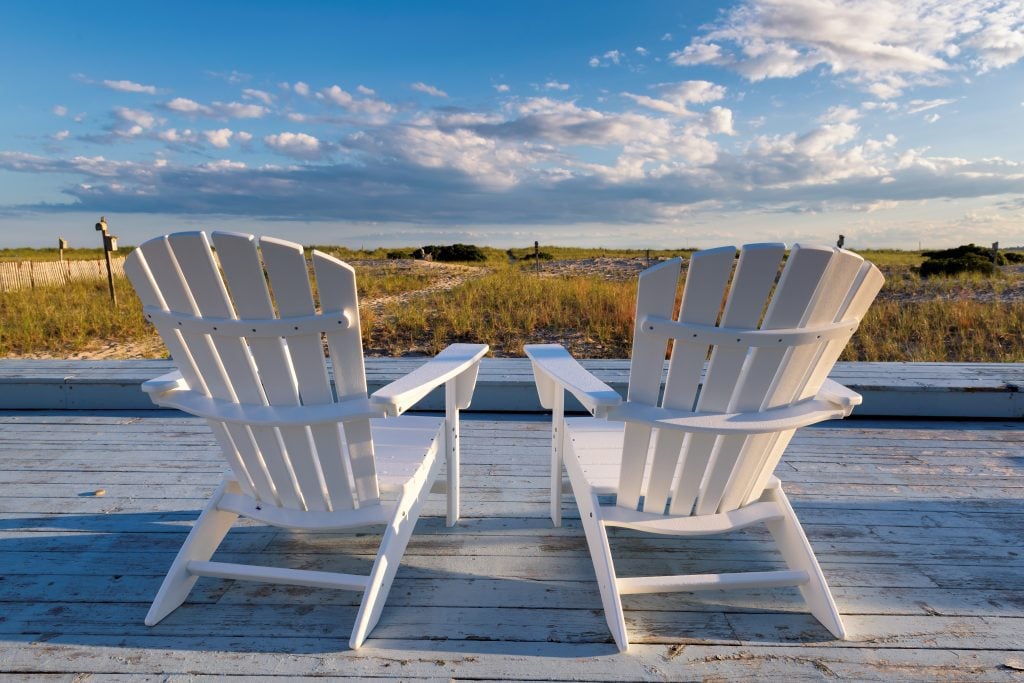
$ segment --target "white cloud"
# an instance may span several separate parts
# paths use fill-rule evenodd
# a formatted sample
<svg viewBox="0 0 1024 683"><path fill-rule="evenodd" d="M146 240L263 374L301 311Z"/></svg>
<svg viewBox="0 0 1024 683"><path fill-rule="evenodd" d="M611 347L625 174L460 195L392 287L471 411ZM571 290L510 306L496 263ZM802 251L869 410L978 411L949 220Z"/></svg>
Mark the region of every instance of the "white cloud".
<svg viewBox="0 0 1024 683"><path fill-rule="evenodd" d="M268 106L272 105L275 97L266 91L250 88L242 89L242 94L244 99L252 99L257 100Z"/></svg>
<svg viewBox="0 0 1024 683"><path fill-rule="evenodd" d="M376 94L375 90L366 86L360 84L356 87L356 91L361 94L368 96L372 96Z"/></svg>
<svg viewBox="0 0 1024 683"><path fill-rule="evenodd" d="M287 119L294 122L304 122L309 118L304 114L296 112L289 112L286 116Z"/></svg>
<svg viewBox="0 0 1024 683"><path fill-rule="evenodd" d="M225 148L229 147L231 139L234 133L231 129L225 128L220 129L203 131L203 136L207 141L211 145L218 148Z"/></svg>
<svg viewBox="0 0 1024 683"><path fill-rule="evenodd" d="M924 117L924 120L929 124L937 122L941 118L939 114L934 113Z"/></svg>
<svg viewBox="0 0 1024 683"><path fill-rule="evenodd" d="M704 123L710 134L722 134L732 136L737 134L733 126L733 114L730 109L718 106L714 106L704 115Z"/></svg>
<svg viewBox="0 0 1024 683"><path fill-rule="evenodd" d="M669 56L678 65L711 64L730 66L751 81L773 78L792 78L821 66L882 99L893 99L910 87L935 84L959 67L970 66L980 73L1008 66L1024 58L1024 33L1021 20L1024 12L1018 0L952 0L941 4L925 0L876 0L871 2L840 0L749 0L729 10L702 35L697 36L684 49Z"/></svg>
<svg viewBox="0 0 1024 683"><path fill-rule="evenodd" d="M212 115L212 110L206 106L187 98L177 97L168 102L165 106L171 110L183 113L192 114L201 114Z"/></svg>
<svg viewBox="0 0 1024 683"><path fill-rule="evenodd" d="M647 56L650 52L645 48L641 46L638 46L634 48L636 53L641 56Z"/></svg>
<svg viewBox="0 0 1024 683"><path fill-rule="evenodd" d="M495 84L493 87L497 92L502 93L506 93L510 91L510 86L506 84Z"/></svg>
<svg viewBox="0 0 1024 683"><path fill-rule="evenodd" d="M448 94L434 86L421 82L416 82L410 86L413 90L427 94L434 97L447 98Z"/></svg>
<svg viewBox="0 0 1024 683"><path fill-rule="evenodd" d="M294 92L299 95L304 97L310 95L310 90L309 86L305 82L299 81L294 84L293 87Z"/></svg>
<svg viewBox="0 0 1024 683"><path fill-rule="evenodd" d="M662 37L659 39L662 41L672 41L674 36L670 33L664 33Z"/></svg>
<svg viewBox="0 0 1024 683"><path fill-rule="evenodd" d="M595 68L600 66L601 62L599 58L593 55L588 61L588 65Z"/></svg>
<svg viewBox="0 0 1024 683"><path fill-rule="evenodd" d="M52 136L54 140L61 141L67 139L70 135L70 130L61 130L56 133Z"/></svg>
<svg viewBox="0 0 1024 683"><path fill-rule="evenodd" d="M915 114L935 108L951 104L957 101L956 99L941 99L925 100L915 99L907 103L907 114Z"/></svg>
<svg viewBox="0 0 1024 683"><path fill-rule="evenodd" d="M619 64L622 57L623 57L623 53L617 50L609 50L603 54L603 58L609 60L613 63L617 65Z"/></svg>
<svg viewBox="0 0 1024 683"><path fill-rule="evenodd" d="M181 113L197 116L203 116L221 118L260 118L270 112L265 106L250 103L230 102L228 103L214 102L210 105L204 105L188 98L178 97L168 102L164 105L167 109Z"/></svg>
<svg viewBox="0 0 1024 683"><path fill-rule="evenodd" d="M251 133L244 131L238 131L235 136L241 144L246 144L252 141L253 137Z"/></svg>
<svg viewBox="0 0 1024 683"><path fill-rule="evenodd" d="M171 128L160 132L156 135L159 139L172 144L194 144L197 140L197 135L190 129L179 130L176 128Z"/></svg>
<svg viewBox="0 0 1024 683"><path fill-rule="evenodd" d="M320 157L322 150L322 144L320 140L308 134L284 132L276 135L268 135L263 138L265 144L276 151L286 155L304 158Z"/></svg>
<svg viewBox="0 0 1024 683"><path fill-rule="evenodd" d="M337 85L333 85L318 92L316 96L320 99L325 99L352 112L369 115L372 121L383 121L385 116L393 111L392 106L382 100L367 97L360 100Z"/></svg>
<svg viewBox="0 0 1024 683"><path fill-rule="evenodd" d="M146 94L156 94L157 90L155 86L151 85L145 85L127 80L105 80L101 82L103 86L109 89L121 92L139 93Z"/></svg>
<svg viewBox="0 0 1024 683"><path fill-rule="evenodd" d="M725 97L726 88L708 81L696 80L663 85L659 87L661 94L660 98L630 93L621 93L626 97L645 107L676 116L685 117L695 115L685 106L690 103L696 103L701 104L719 100Z"/></svg>
<svg viewBox="0 0 1024 683"><path fill-rule="evenodd" d="M550 80L543 84L544 89L551 90L566 91L570 89L570 85L566 83L562 83L555 80Z"/></svg>
<svg viewBox="0 0 1024 683"><path fill-rule="evenodd" d="M62 105L57 105L53 107L52 112L55 116L62 117L67 115L68 111L67 107Z"/></svg>
<svg viewBox="0 0 1024 683"><path fill-rule="evenodd" d="M268 113L268 109L264 106L250 103L228 102L230 103L214 102L212 106L213 110L220 116L232 118L260 118Z"/></svg>
<svg viewBox="0 0 1024 683"><path fill-rule="evenodd" d="M122 107L116 107L113 112L117 120L114 132L118 135L124 137L134 137L140 135L145 131L153 127L158 123L158 119L151 113L144 110Z"/></svg>

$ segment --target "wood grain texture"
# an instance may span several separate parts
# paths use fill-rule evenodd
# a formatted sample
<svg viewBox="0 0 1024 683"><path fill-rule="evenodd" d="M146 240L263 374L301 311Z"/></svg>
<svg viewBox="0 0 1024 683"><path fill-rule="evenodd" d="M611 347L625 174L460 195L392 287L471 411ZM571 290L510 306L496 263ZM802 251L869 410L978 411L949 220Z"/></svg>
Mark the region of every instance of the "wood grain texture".
<svg viewBox="0 0 1024 683"><path fill-rule="evenodd" d="M1024 660L1024 568L1024 430L1019 422L858 421L808 428L797 434L778 469L833 588L853 638L837 643L804 610L798 593L791 589L625 596L626 620L635 640L628 657L614 655L576 507L565 496L563 528L552 528L548 515L549 422L529 416L465 415L462 424L462 522L446 529L444 496L432 494L399 568L386 609L372 638L356 653L344 648L360 596L346 592L201 579L186 604L152 630L140 623L165 570L223 469L216 443L203 422L163 411L3 412L0 421L0 676L68 680L83 672L113 679L168 676L169 681L215 676L431 679L606 680L772 679L777 680L1021 680L1007 664ZM612 544L624 573L782 568L764 531L681 541L613 530ZM271 561L315 571L366 572L373 560L377 538L360 534L290 533L243 525L231 534L215 559L228 562Z"/></svg>

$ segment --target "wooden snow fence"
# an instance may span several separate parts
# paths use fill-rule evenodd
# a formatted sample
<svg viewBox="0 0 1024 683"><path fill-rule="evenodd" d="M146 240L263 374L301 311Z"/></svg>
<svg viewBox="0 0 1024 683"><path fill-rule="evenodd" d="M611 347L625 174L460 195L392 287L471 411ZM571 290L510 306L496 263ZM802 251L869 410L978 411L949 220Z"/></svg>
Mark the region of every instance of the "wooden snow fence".
<svg viewBox="0 0 1024 683"><path fill-rule="evenodd" d="M65 285L74 280L102 279L107 276L103 259L90 260L38 261L0 262L0 291L7 292L39 287ZM111 258L111 265L115 276L124 276L124 257Z"/></svg>

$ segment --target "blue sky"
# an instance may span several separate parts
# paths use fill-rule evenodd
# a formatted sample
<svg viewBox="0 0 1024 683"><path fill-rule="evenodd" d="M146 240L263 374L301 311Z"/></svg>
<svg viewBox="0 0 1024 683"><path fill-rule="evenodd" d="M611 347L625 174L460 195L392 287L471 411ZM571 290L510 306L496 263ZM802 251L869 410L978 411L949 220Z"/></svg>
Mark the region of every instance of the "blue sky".
<svg viewBox="0 0 1024 683"><path fill-rule="evenodd" d="M972 2L780 0L723 2L417 2L5 3L0 28L5 54L0 76L0 246L51 245L59 234L84 247L96 241L91 226L102 213L124 243L179 229L228 229L278 235L304 242L370 246L466 241L503 247L533 243L677 248L768 240L832 242L842 232L852 248L939 246L968 242L1024 243L1024 3L998 0Z"/></svg>

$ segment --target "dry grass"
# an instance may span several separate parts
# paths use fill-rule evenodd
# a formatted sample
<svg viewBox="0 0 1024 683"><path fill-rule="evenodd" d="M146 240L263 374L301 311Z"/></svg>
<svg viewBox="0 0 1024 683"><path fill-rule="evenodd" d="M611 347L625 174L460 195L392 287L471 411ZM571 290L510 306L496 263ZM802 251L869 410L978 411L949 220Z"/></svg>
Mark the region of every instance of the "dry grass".
<svg viewBox="0 0 1024 683"><path fill-rule="evenodd" d="M539 277L527 270L507 265L507 259L490 263L491 272L449 291L423 293L362 308L364 343L368 354L386 356L420 353L433 354L449 343L460 341L489 343L495 355L520 356L524 343L561 342L579 357L625 358L629 356L636 280L612 281L595 277ZM975 275L921 280L911 269L913 258L906 252L867 254L881 264L887 275L886 286L843 356L844 360L905 361L1024 362L1024 274L1013 272L992 280ZM115 312L110 308L104 281L78 282L66 288L27 290L0 295L0 357L39 354L69 356L107 339L125 345L154 337L126 280L117 279L121 304ZM428 288L441 275L428 269L404 269L399 262L356 267L361 296L368 299Z"/></svg>
<svg viewBox="0 0 1024 683"><path fill-rule="evenodd" d="M50 287L0 293L0 356L14 356L30 354L68 354L78 351L99 340L110 339L129 342L151 337L154 333L142 314L141 305L126 278L120 277L114 279L119 302L115 310L111 305L106 280L75 281L64 287Z"/></svg>

